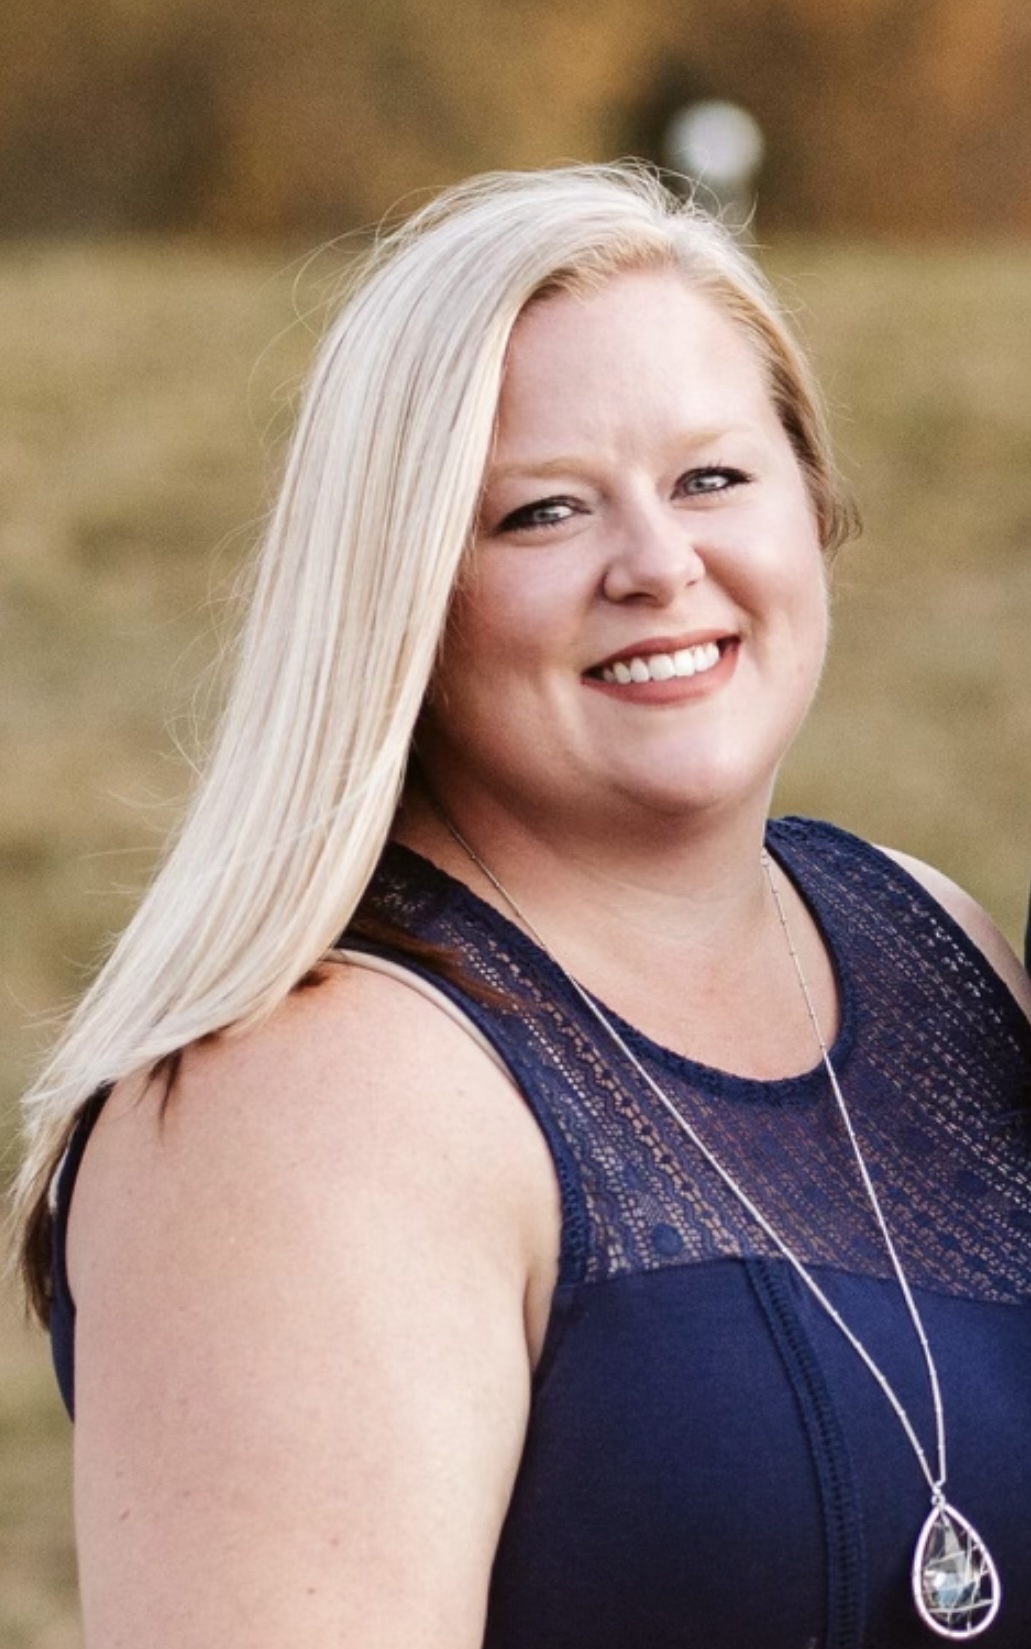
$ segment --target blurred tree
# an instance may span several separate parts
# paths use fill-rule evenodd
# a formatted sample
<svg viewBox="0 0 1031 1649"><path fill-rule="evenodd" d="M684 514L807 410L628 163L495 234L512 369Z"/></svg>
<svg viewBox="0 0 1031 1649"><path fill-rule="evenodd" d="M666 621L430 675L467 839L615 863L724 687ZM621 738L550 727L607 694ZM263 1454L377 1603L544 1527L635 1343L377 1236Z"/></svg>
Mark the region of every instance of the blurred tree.
<svg viewBox="0 0 1031 1649"><path fill-rule="evenodd" d="M661 132L677 104L698 96L728 98L754 113L766 134L768 161L761 188L763 222L773 226L917 233L1031 228L1031 9L1024 0L761 0L379 0L73 0L5 0L0 15L0 231L191 229L258 236L332 234L378 217L397 200L475 169L642 152L659 159Z"/></svg>
<svg viewBox="0 0 1031 1649"><path fill-rule="evenodd" d="M0 18L0 229L12 232L82 229L191 228L261 235L339 231L373 219L411 190L433 188L469 170L593 155L607 142L606 115L644 46L625 0L575 0L558 10L540 0L447 0L378 0L359 11L345 0L252 0L244 9L231 0L7 0Z"/></svg>
<svg viewBox="0 0 1031 1649"><path fill-rule="evenodd" d="M190 227L194 222L210 168L226 141L221 83L227 40L215 16L194 5L131 6L105 0L7 0L0 14L0 226L16 232Z"/></svg>
<svg viewBox="0 0 1031 1649"><path fill-rule="evenodd" d="M764 225L894 233L1031 230L1031 104L1024 89L1031 74L1031 9L1021 0L840 0L832 8L822 0L722 0L692 9L681 44L671 39L662 70L667 84L680 62L695 81L704 76L705 93L741 103L755 115L766 134L768 161L760 188Z"/></svg>

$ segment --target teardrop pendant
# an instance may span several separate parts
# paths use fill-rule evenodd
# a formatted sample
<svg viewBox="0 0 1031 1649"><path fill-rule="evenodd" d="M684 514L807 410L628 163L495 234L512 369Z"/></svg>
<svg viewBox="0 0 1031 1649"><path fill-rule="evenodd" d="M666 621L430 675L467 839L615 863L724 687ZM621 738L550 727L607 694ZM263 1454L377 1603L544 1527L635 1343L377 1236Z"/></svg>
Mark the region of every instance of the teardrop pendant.
<svg viewBox="0 0 1031 1649"><path fill-rule="evenodd" d="M985 1631L995 1619L1001 1603L1001 1582L986 1544L967 1520L943 1499L935 1501L917 1542L912 1571L912 1585L917 1610L924 1622L940 1636L957 1641L973 1638Z"/></svg>

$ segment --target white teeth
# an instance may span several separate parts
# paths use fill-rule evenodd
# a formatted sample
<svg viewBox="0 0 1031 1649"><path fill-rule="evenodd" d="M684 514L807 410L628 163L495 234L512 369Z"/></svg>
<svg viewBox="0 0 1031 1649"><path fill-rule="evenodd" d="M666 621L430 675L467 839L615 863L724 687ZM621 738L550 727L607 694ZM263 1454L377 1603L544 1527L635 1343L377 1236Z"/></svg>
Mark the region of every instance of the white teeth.
<svg viewBox="0 0 1031 1649"><path fill-rule="evenodd" d="M624 685L649 681L665 681L675 678L687 678L711 669L718 663L721 656L719 645L713 642L679 650L672 654L661 653L644 657L633 657L629 661L621 660L601 670L602 679L608 683Z"/></svg>

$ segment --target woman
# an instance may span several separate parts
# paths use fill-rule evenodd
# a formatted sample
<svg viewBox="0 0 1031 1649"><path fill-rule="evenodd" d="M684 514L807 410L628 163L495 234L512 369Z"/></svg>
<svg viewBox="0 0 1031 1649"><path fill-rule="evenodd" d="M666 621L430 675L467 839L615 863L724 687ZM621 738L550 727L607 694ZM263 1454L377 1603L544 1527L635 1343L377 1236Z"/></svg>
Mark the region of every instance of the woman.
<svg viewBox="0 0 1031 1649"><path fill-rule="evenodd" d="M442 1647L905 1645L976 1635L1015 1646L1030 1632L1031 1160L1024 1107L1031 1060L1027 981L985 915L927 867L899 862L825 825L766 822L773 779L819 681L826 638L825 554L849 529L810 375L761 278L722 231L634 172L586 168L487 180L450 193L390 240L359 279L317 366L257 584L224 726L191 819L34 1101L35 1138L21 1193L28 1265L76 1414L77 1516L87 1645Z"/></svg>

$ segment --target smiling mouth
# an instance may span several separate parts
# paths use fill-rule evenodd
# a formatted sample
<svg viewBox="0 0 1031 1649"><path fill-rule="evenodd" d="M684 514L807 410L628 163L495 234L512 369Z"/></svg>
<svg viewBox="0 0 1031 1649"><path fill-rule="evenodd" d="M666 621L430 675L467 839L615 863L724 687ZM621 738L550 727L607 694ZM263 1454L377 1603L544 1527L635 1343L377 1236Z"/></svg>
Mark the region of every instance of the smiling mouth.
<svg viewBox="0 0 1031 1649"><path fill-rule="evenodd" d="M729 639L724 643L712 641L667 652L660 652L638 655L618 660L587 673L609 684L627 685L683 679L703 674L711 670L719 663L724 647L730 645Z"/></svg>

